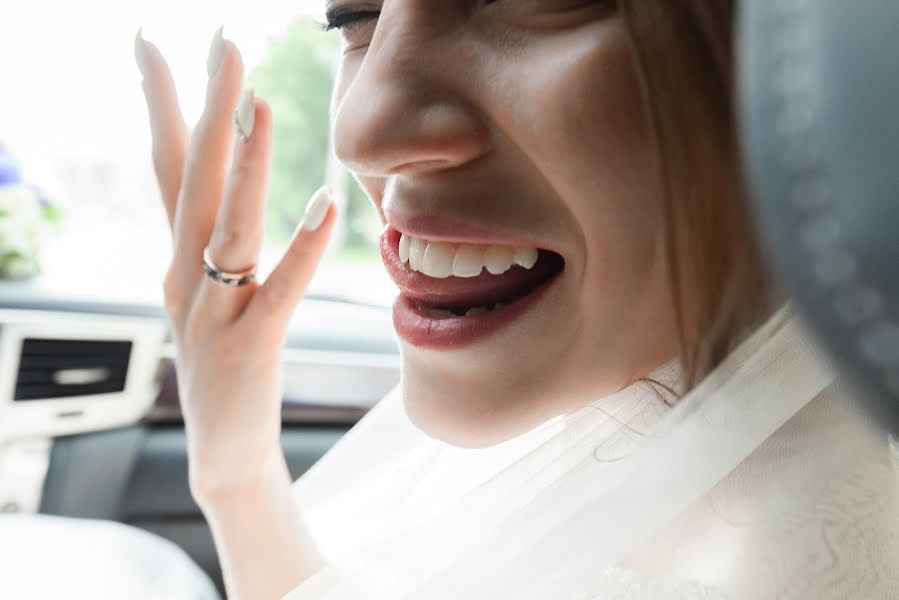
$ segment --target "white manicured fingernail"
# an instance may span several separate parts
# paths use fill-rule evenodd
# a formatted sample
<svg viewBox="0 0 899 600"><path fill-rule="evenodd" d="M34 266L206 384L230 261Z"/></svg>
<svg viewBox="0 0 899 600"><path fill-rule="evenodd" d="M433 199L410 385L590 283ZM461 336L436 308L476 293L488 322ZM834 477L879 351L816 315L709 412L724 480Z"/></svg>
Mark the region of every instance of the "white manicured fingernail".
<svg viewBox="0 0 899 600"><path fill-rule="evenodd" d="M207 71L210 79L214 77L218 71L222 63L224 47L223 28L225 26L221 26L216 32L212 40L207 61Z"/></svg>
<svg viewBox="0 0 899 600"><path fill-rule="evenodd" d="M306 207L305 215L301 226L304 231L311 232L316 231L322 224L327 214L330 203L330 194L327 188L322 188L313 198Z"/></svg>
<svg viewBox="0 0 899 600"><path fill-rule="evenodd" d="M247 89L242 94L237 108L234 115L234 123L237 135L242 142L246 143L252 135L255 123L255 116L254 93L253 89Z"/></svg>
<svg viewBox="0 0 899 600"><path fill-rule="evenodd" d="M146 64L147 60L146 53L146 43L143 38L142 33L142 26L137 32L134 41L134 49L135 59L142 76L145 76L146 72Z"/></svg>

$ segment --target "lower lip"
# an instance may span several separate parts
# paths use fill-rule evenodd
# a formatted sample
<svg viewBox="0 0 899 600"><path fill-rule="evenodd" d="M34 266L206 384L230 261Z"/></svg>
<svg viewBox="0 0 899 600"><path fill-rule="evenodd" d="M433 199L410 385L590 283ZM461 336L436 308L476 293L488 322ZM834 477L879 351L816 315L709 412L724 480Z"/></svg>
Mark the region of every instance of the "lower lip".
<svg viewBox="0 0 899 600"><path fill-rule="evenodd" d="M485 313L452 317L443 319L433 317L418 310L413 300L401 294L394 305L393 312L394 327L402 340L416 347L437 350L450 350L468 347L493 335L523 318L529 311L535 307L559 277L560 273L541 284L528 294L501 308Z"/></svg>

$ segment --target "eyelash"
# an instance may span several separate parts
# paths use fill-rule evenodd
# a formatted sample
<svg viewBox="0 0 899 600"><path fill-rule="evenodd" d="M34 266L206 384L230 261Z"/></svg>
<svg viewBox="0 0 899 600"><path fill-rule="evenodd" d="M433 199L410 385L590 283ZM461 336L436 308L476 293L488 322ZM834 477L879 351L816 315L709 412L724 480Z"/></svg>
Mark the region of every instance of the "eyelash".
<svg viewBox="0 0 899 600"><path fill-rule="evenodd" d="M337 8L326 15L326 21L323 25L324 31L330 31L335 29L340 30L348 26L370 19L377 19L380 15L380 11L370 10L355 11L351 9Z"/></svg>
<svg viewBox="0 0 899 600"><path fill-rule="evenodd" d="M372 19L378 19L380 15L380 11L376 10L354 10L350 8L338 7L326 14L325 23L321 24L324 31L341 30L349 26ZM596 0L601 3L606 2L611 3L615 0ZM499 0L487 0L485 4L491 4Z"/></svg>

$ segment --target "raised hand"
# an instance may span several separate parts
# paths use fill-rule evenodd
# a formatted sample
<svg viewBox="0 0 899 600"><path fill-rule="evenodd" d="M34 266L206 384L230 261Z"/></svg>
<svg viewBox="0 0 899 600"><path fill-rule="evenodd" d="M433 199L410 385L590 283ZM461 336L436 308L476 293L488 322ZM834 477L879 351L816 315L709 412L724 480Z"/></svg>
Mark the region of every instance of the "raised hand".
<svg viewBox="0 0 899 600"><path fill-rule="evenodd" d="M283 462L279 443L282 388L279 357L288 320L308 284L321 257L334 222L334 210L326 189L319 190L309 203L307 213L280 262L263 284L248 276L232 286L222 282L231 274L241 276L253 272L263 237L264 209L271 153L272 113L267 103L242 90L243 66L239 50L218 31L212 43L208 64L209 77L204 113L190 137L180 110L171 73L158 48L138 34L135 43L136 58L142 74L153 140L153 164L173 235L173 256L165 281L165 301L176 344L179 391L188 439L192 490L199 496L255 484L271 464ZM204 272L204 249L208 269Z"/></svg>

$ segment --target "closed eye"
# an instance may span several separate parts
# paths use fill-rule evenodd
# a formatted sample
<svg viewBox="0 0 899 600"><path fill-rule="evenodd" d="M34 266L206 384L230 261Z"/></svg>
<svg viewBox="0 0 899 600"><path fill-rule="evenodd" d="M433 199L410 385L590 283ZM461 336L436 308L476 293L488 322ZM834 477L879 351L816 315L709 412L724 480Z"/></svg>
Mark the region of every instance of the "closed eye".
<svg viewBox="0 0 899 600"><path fill-rule="evenodd" d="M341 30L349 26L369 20L379 18L381 11L373 10L354 10L350 8L340 7L336 7L326 13L326 22L323 27L327 31L336 29Z"/></svg>

